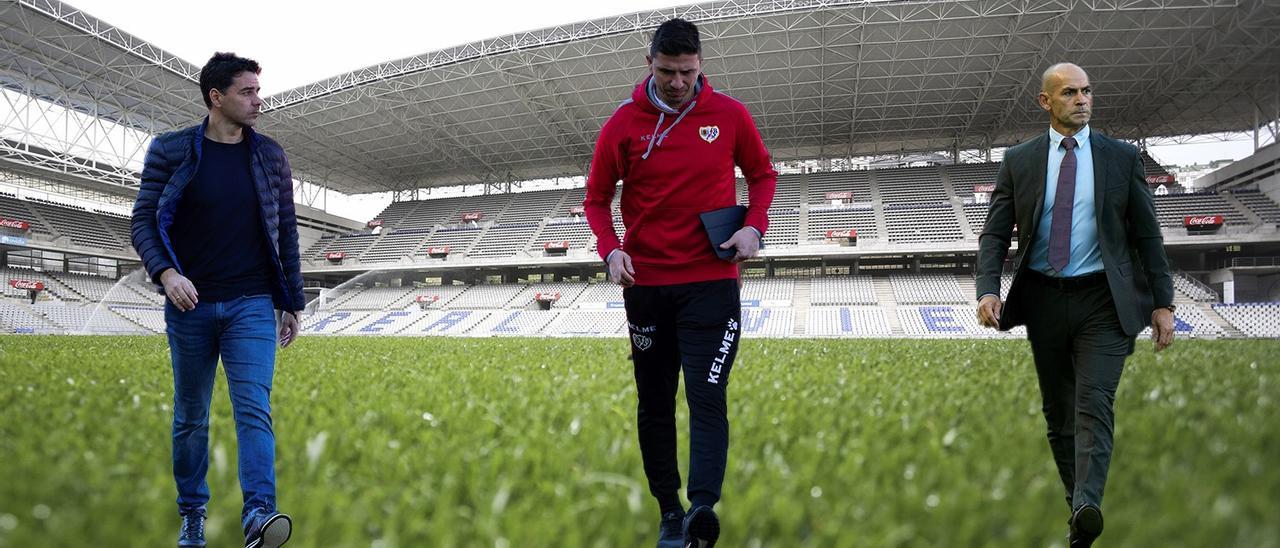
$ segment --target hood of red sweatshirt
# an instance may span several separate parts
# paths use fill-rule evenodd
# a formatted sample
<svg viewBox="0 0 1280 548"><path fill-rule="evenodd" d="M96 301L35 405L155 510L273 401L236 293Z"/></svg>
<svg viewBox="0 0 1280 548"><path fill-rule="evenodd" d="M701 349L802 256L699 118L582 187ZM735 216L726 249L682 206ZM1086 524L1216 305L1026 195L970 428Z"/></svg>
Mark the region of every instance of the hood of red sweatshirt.
<svg viewBox="0 0 1280 548"><path fill-rule="evenodd" d="M632 101L639 107L647 112L656 114L663 112L649 100L647 89L649 82L653 79L653 75L651 74L641 80L633 90L632 97ZM698 83L701 87L699 93L691 100L690 105L694 102L705 102L714 92L705 75L701 73L698 77ZM683 108L688 108L688 104Z"/></svg>

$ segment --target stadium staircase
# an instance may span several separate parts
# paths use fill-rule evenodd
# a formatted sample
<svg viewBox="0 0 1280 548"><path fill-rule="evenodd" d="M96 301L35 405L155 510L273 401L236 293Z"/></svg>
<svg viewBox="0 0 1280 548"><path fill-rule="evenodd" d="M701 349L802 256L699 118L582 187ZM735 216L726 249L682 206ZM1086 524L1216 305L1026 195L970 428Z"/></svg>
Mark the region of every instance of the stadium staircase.
<svg viewBox="0 0 1280 548"><path fill-rule="evenodd" d="M1264 224L1267 222L1249 207L1248 207L1232 193L1227 192L1218 193L1226 203L1240 212L1247 219L1250 224Z"/></svg>
<svg viewBox="0 0 1280 548"><path fill-rule="evenodd" d="M886 321L890 329L892 337L901 337L905 336L905 331L900 323L897 310L898 306L895 294L891 283L889 277L883 276L877 276L872 278L875 290L876 299L880 307L884 308Z"/></svg>
<svg viewBox="0 0 1280 548"><path fill-rule="evenodd" d="M793 288L792 300L793 316L793 327L792 334L798 336L804 336L807 332L807 322L811 299L811 279L806 277L795 280Z"/></svg>
<svg viewBox="0 0 1280 548"><path fill-rule="evenodd" d="M1191 302L1185 306L1193 306L1198 308L1211 320L1222 328L1225 337L1232 338L1243 338L1247 336L1237 328L1229 321L1218 313L1213 307L1213 303L1201 303Z"/></svg>
<svg viewBox="0 0 1280 548"><path fill-rule="evenodd" d="M976 280L970 276L956 276L955 278L963 293L967 298L972 299L976 303Z"/></svg>

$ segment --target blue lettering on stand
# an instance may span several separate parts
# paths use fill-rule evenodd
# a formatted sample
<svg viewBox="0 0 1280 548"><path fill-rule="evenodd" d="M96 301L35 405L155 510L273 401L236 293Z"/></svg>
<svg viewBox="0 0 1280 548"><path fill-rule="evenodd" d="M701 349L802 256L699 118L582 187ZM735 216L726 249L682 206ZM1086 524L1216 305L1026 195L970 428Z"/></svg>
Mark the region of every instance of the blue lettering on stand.
<svg viewBox="0 0 1280 548"><path fill-rule="evenodd" d="M458 310L449 312L433 323L424 328L421 332L429 332L433 331L444 332L455 326L471 315L472 311L462 310ZM438 326L441 326L440 329L434 329Z"/></svg>
<svg viewBox="0 0 1280 548"><path fill-rule="evenodd" d="M1174 331L1177 333L1191 333L1195 328L1189 323L1175 316L1174 321L1175 322Z"/></svg>
<svg viewBox="0 0 1280 548"><path fill-rule="evenodd" d="M322 332L328 325L345 319L351 316L351 312L338 312L332 314L326 318L322 319L312 326L311 331L316 332Z"/></svg>
<svg viewBox="0 0 1280 548"><path fill-rule="evenodd" d="M957 325L953 315L954 311L952 307L921 307L919 311L926 327L929 331L938 332L964 332L963 326Z"/></svg>
<svg viewBox="0 0 1280 548"><path fill-rule="evenodd" d="M842 307L840 310L840 326L841 332L846 334L853 333L852 316L850 309Z"/></svg>
<svg viewBox="0 0 1280 548"><path fill-rule="evenodd" d="M375 333L382 332L382 326L388 325L394 322L396 318L407 316L410 313L403 311L396 311L386 314L381 318L361 328L358 332L367 333Z"/></svg>
<svg viewBox="0 0 1280 548"><path fill-rule="evenodd" d="M766 308L755 310L742 310L742 332L747 333L755 333L760 331L765 325L771 315L771 309Z"/></svg>
<svg viewBox="0 0 1280 548"><path fill-rule="evenodd" d="M498 324L492 329L492 332L497 333L507 333L518 332L517 328L510 325L517 318L521 315L521 311L517 310L512 312L508 317Z"/></svg>

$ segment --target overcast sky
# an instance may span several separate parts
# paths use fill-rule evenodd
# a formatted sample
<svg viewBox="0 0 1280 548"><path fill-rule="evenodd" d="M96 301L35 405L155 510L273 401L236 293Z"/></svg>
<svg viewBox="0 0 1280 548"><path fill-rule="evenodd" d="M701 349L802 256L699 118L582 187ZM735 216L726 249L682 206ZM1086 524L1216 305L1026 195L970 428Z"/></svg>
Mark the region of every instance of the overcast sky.
<svg viewBox="0 0 1280 548"><path fill-rule="evenodd" d="M494 37L593 19L693 3L670 0L585 1L579 0L552 0L534 1L488 0L465 2L382 0L347 1L247 0L223 0L215 2L196 2L188 0L66 0L71 5L201 67L214 51L230 51L259 61L264 68L260 80L265 96L372 65Z"/></svg>
<svg viewBox="0 0 1280 548"><path fill-rule="evenodd" d="M340 1L332 0L221 0L213 3L187 0L65 0L85 12L199 66L215 51L229 51L258 60L263 67L260 81L266 96L367 66L494 37L570 23L695 3L676 0L640 0L612 1L554 0L537 1L491 0L452 2L389 0ZM1252 153L1252 142L1235 142L1151 148L1154 157L1167 164L1186 164L1226 158L1239 159ZM363 221L373 217L391 199L385 196L329 201L329 211Z"/></svg>

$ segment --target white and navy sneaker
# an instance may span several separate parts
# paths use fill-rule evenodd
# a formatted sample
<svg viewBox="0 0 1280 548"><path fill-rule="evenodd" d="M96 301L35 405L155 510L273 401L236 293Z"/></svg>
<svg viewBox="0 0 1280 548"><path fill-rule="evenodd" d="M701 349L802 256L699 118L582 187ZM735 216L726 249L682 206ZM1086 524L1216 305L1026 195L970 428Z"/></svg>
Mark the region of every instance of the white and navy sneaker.
<svg viewBox="0 0 1280 548"><path fill-rule="evenodd" d="M245 525L245 548L277 548L283 545L290 538L292 526L291 518L285 514L258 509L252 512Z"/></svg>

